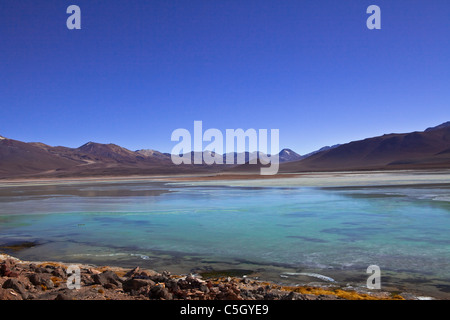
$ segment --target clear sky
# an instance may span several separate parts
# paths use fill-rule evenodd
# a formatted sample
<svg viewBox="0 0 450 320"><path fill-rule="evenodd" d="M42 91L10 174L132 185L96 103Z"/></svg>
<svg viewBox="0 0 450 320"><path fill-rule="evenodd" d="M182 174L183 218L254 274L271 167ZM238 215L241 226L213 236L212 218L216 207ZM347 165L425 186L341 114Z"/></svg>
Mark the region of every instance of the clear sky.
<svg viewBox="0 0 450 320"><path fill-rule="evenodd" d="M148 148L169 152L176 143L170 141L172 131L178 128L193 130L193 120L202 120L205 128L232 129L280 129L280 145L304 154L321 147L388 133L420 130L450 120L450 0L185 0L70 0L0 0L0 134L13 139L76 147L90 141L118 144L132 150ZM382 30L368 30L366 8L372 3L381 7ZM81 30L68 30L66 8L73 3L81 8Z"/></svg>

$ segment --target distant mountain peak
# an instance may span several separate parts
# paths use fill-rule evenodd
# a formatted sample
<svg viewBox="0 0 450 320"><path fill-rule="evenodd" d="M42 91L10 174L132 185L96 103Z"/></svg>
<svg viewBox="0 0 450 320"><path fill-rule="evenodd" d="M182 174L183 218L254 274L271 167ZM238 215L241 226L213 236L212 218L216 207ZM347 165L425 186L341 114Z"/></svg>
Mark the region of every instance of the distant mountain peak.
<svg viewBox="0 0 450 320"><path fill-rule="evenodd" d="M94 145L92 146L106 145L104 146L109 145L116 145L111 143L107 144L105 143L101 143L90 141L88 142L81 146L81 147L85 146L89 146Z"/></svg>
<svg viewBox="0 0 450 320"><path fill-rule="evenodd" d="M127 150L126 148L111 143L107 144L99 143L90 141L79 147L78 149L95 148L104 148L102 147L117 148Z"/></svg>
<svg viewBox="0 0 450 320"><path fill-rule="evenodd" d="M425 131L426 132L437 130L445 128L449 128L450 126L450 121L448 121L446 122L434 127L427 128Z"/></svg>
<svg viewBox="0 0 450 320"><path fill-rule="evenodd" d="M163 160L168 159L170 159L170 155L162 153L156 150L152 149L139 149L141 150L136 150L135 153L141 156L148 158L163 159Z"/></svg>
<svg viewBox="0 0 450 320"><path fill-rule="evenodd" d="M280 154L285 153L283 154L288 154L288 155L292 153L294 153L291 149L285 148L281 150L280 153Z"/></svg>
<svg viewBox="0 0 450 320"><path fill-rule="evenodd" d="M87 147L93 145L97 145L97 143L90 141L86 143L79 147L80 148Z"/></svg>
<svg viewBox="0 0 450 320"><path fill-rule="evenodd" d="M157 153L161 153L159 151L152 149L139 149L141 150L136 150L135 152L140 154L143 155L149 156L153 155Z"/></svg>
<svg viewBox="0 0 450 320"><path fill-rule="evenodd" d="M8 139L4 137L0 135L0 140L5 140Z"/></svg>
<svg viewBox="0 0 450 320"><path fill-rule="evenodd" d="M302 156L290 149L286 148L284 149L283 149L279 152L279 156L280 162L287 162L296 161L302 159Z"/></svg>

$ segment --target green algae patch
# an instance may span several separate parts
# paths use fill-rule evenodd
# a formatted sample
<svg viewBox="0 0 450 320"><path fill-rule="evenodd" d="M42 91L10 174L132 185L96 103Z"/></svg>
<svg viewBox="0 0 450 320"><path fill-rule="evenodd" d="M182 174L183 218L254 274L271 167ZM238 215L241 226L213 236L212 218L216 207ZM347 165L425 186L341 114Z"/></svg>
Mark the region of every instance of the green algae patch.
<svg viewBox="0 0 450 320"><path fill-rule="evenodd" d="M0 249L7 251L13 252L17 252L22 250L27 249L34 247L38 245L36 242L20 242L18 243L12 243L8 244L0 245Z"/></svg>

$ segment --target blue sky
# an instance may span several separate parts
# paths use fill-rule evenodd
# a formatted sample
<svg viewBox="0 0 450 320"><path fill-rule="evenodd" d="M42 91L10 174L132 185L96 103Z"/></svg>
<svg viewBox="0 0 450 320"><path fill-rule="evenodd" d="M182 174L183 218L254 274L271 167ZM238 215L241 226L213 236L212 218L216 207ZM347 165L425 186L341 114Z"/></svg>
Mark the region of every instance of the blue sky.
<svg viewBox="0 0 450 320"><path fill-rule="evenodd" d="M328 0L185 0L181 1L47 0L1 0L0 8L0 134L13 139L76 147L90 141L119 144L132 150L148 148L169 152L176 143L170 141L171 132L179 127L193 130L193 120L202 120L204 128L233 129L280 129L280 145L303 154L325 146L393 132L406 132L418 130L450 120L450 2L446 0L348 0L344 1ZM366 8L372 4L380 6L382 13L382 30L368 30ZM72 4L80 6L82 14L82 30L68 30L66 8Z"/></svg>

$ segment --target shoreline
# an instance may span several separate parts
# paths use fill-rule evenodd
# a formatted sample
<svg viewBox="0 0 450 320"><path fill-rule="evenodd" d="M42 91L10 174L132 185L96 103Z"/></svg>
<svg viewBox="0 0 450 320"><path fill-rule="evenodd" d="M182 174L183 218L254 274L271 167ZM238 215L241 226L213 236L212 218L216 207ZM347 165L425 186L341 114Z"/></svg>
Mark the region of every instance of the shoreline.
<svg viewBox="0 0 450 320"><path fill-rule="evenodd" d="M144 182L148 181L179 184L214 185L256 186L315 186L320 187L390 185L441 184L448 184L450 180L450 169L426 169L424 170L392 170L352 171L311 172L289 173L280 173L276 175L269 175L265 176L257 174L241 173L232 173L228 174L220 173L189 174L171 175L146 175L112 176L69 177L57 178L59 177L0 178L0 187L32 185L50 185L88 183L105 183Z"/></svg>
<svg viewBox="0 0 450 320"><path fill-rule="evenodd" d="M202 276L197 274L186 274L173 275L166 271L160 273L149 269L142 269L138 266L132 269L112 266L98 266L87 264L74 264L80 269L80 289L71 289L67 288L68 278L67 269L69 265L61 262L45 261L23 261L7 254L0 254L0 300L258 300L424 300L425 298L406 293L397 293L384 291L376 292L363 291L359 289L350 290L334 285L283 286L272 282L251 279L245 276L230 276L218 273L206 274Z"/></svg>
<svg viewBox="0 0 450 320"><path fill-rule="evenodd" d="M369 290L366 285L367 278L366 267L361 265L346 269L330 268L318 268L306 265L302 266L277 263L267 263L248 260L230 259L222 259L216 260L210 257L196 255L192 256L168 251L142 252L108 251L104 254L94 255L87 246L84 251L91 253L86 254L65 254L47 255L48 248L33 253L34 249L42 246L32 242L14 243L10 242L9 246L0 246L0 257L2 252L24 261L48 261L52 262L58 261L67 265L72 264L95 266L107 266L125 270L138 266L143 269L150 269L160 272L167 271L175 275L184 276L191 274L205 278L216 277L246 279L269 283L278 287L316 287L322 289L332 288L347 291L356 291L360 293L377 293L382 292L401 295L406 299L418 300L449 300L449 295L436 289L436 284L432 278L426 284L420 275L383 269L381 280L381 290Z"/></svg>

